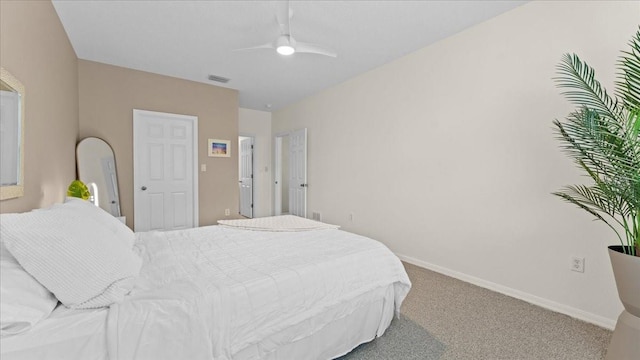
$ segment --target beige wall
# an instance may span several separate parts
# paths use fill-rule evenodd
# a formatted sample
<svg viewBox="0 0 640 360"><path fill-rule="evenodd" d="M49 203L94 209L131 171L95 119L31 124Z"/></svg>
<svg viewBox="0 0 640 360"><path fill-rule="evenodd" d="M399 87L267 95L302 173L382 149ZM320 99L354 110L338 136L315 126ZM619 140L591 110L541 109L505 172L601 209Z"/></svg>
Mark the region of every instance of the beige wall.
<svg viewBox="0 0 640 360"><path fill-rule="evenodd" d="M570 1L534 1L414 53L309 98L273 114L273 133L304 127L308 127L308 212L321 211L325 221L380 240L405 259L611 328L621 309L605 246L618 240L603 224L592 222L589 215L549 194L564 185L586 181L562 153L552 131L552 119L564 117L572 108L552 82L557 62L565 52L576 52L596 68L598 78L611 89L614 79L614 63L638 27L640 2ZM571 255L586 257L586 270L583 274L569 271Z"/></svg>
<svg viewBox="0 0 640 360"><path fill-rule="evenodd" d="M47 1L0 1L0 64L22 82L26 89L25 128L25 165L24 169L25 195L19 198L0 201L0 212L20 212L49 205L63 200L69 183L75 178L75 146L78 129L78 91L77 58L57 15L51 3Z"/></svg>
<svg viewBox="0 0 640 360"><path fill-rule="evenodd" d="M207 156L207 138L230 139L233 150L238 148L238 91L190 81L88 61L80 60L78 65L80 118L79 139L91 136L102 138L112 146L116 159L122 212L127 218L127 224L133 227L133 157L132 110L137 109L197 116L199 141L198 152L199 164L207 164L207 172L199 172L199 221L201 226L215 224L218 219L224 218L224 210L228 208L232 214L238 214L238 151L231 151L231 158L211 158Z"/></svg>

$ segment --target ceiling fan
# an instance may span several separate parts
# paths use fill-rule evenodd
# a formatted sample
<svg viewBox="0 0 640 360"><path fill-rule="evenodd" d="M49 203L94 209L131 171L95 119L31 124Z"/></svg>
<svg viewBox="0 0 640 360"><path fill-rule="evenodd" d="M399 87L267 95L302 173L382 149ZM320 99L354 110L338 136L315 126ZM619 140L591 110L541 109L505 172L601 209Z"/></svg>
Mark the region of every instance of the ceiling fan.
<svg viewBox="0 0 640 360"><path fill-rule="evenodd" d="M293 14L288 1L275 1L276 11L276 19L280 29L280 36L272 42L252 47L233 50L237 51L267 49L275 49L279 54L287 56L296 53L308 53L322 55L332 57L337 57L337 54L332 50L326 47L315 44L296 41L292 35L290 23Z"/></svg>

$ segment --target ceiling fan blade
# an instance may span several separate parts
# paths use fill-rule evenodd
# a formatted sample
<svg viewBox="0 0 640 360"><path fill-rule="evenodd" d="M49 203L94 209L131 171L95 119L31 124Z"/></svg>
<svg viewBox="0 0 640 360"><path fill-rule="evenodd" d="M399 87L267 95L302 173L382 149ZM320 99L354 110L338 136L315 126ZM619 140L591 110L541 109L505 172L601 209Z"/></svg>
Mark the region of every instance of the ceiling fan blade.
<svg viewBox="0 0 640 360"><path fill-rule="evenodd" d="M322 55L332 57L338 57L335 51L319 45L309 43L297 42L295 48L296 52L303 53L309 53Z"/></svg>
<svg viewBox="0 0 640 360"><path fill-rule="evenodd" d="M252 47L237 49L232 51L238 51L262 49L276 49L283 55L290 55L295 52L302 53L309 53L332 57L337 57L336 52L328 48L318 45L310 43L304 43L296 42L291 33L291 26L290 22L293 15L289 0L272 1L272 5L275 11L276 19L279 26L281 34L274 42L269 43Z"/></svg>
<svg viewBox="0 0 640 360"><path fill-rule="evenodd" d="M275 47L273 43L271 42L269 43L268 43L256 46L244 48L242 48L231 50L234 51L245 51L249 50L266 49L275 49Z"/></svg>

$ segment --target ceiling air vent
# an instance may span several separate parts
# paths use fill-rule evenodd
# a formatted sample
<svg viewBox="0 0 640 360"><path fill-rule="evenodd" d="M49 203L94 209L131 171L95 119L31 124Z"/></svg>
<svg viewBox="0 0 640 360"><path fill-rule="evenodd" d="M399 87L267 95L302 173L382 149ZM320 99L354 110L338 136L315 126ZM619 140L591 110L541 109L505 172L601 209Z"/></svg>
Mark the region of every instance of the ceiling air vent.
<svg viewBox="0 0 640 360"><path fill-rule="evenodd" d="M208 78L210 80L222 83L227 83L230 79L219 76L213 75L209 75Z"/></svg>

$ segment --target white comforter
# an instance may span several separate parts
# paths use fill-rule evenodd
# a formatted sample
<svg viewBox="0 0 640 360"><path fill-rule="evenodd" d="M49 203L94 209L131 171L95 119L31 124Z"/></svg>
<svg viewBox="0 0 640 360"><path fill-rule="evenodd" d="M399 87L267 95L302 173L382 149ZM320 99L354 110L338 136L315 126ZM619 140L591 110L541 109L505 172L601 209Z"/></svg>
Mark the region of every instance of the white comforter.
<svg viewBox="0 0 640 360"><path fill-rule="evenodd" d="M111 359L230 359L240 350L256 344L261 354L266 354L278 347L278 343L263 340L287 327L299 325L312 316L330 307L377 288L394 284L396 312L409 290L410 282L399 259L379 242L339 230L323 230L289 233L278 233L241 230L218 226L212 226L181 231L140 233L136 243L145 262L136 286L125 302L111 306L108 321L109 355ZM313 332L325 324L316 323L298 327L298 331ZM300 332L300 338L309 335ZM282 339L288 343L294 339Z"/></svg>

